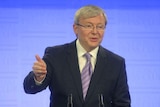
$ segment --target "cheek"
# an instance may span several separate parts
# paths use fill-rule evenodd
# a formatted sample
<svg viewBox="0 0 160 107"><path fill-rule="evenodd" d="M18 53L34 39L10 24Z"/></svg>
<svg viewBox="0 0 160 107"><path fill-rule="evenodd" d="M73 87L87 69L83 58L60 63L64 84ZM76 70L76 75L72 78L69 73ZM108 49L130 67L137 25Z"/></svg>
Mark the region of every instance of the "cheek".
<svg viewBox="0 0 160 107"><path fill-rule="evenodd" d="M82 32L80 35L79 33L79 38L84 41L85 40L87 39L87 35L86 37Z"/></svg>
<svg viewBox="0 0 160 107"><path fill-rule="evenodd" d="M79 33L78 33L80 37L84 39L88 37L88 35L87 37L88 33L80 31Z"/></svg>
<svg viewBox="0 0 160 107"><path fill-rule="evenodd" d="M103 38L104 36L104 32L100 33L100 38Z"/></svg>

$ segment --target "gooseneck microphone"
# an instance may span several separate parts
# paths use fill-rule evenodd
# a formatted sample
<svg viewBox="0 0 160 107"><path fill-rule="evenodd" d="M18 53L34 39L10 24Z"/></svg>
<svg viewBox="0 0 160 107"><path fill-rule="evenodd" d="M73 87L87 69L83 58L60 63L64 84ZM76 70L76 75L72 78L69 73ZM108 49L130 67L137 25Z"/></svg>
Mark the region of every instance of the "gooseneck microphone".
<svg viewBox="0 0 160 107"><path fill-rule="evenodd" d="M103 98L103 94L100 94L98 95L99 99L99 107L105 107L104 104Z"/></svg>
<svg viewBox="0 0 160 107"><path fill-rule="evenodd" d="M67 96L69 97L68 98L67 107L73 107L73 103L72 94L71 94Z"/></svg>

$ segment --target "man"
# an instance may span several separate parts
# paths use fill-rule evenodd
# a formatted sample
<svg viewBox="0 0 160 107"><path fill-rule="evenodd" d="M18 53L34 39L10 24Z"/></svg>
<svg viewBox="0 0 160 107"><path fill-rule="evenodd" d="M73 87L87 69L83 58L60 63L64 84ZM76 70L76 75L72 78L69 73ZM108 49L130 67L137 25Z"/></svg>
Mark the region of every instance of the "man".
<svg viewBox="0 0 160 107"><path fill-rule="evenodd" d="M76 12L73 27L77 39L73 42L58 46L46 48L45 53L42 59L36 54L36 61L33 65L32 70L27 76L24 81L24 89L26 93L34 94L43 90L48 86L51 93L50 98L50 107L65 107L68 105L75 107L130 107L130 96L127 82L127 78L124 58L117 55L102 47L100 44L103 38L104 32L107 24L107 20L106 15L102 9L96 6L90 5L81 8ZM86 72L91 72L84 75L86 76L81 76ZM84 56L87 52L88 59ZM89 77L84 82L83 78Z"/></svg>

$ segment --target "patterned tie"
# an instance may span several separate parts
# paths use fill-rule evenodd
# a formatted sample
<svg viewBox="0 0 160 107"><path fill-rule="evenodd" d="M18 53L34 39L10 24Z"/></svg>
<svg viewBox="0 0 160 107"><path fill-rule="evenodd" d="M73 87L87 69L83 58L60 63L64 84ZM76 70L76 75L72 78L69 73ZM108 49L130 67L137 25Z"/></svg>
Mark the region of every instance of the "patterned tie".
<svg viewBox="0 0 160 107"><path fill-rule="evenodd" d="M82 70L81 77L82 82L83 96L84 100L85 99L89 85L92 73L92 69L91 60L91 55L88 53L84 54L85 58L86 56L86 60L87 60L85 65L83 69Z"/></svg>

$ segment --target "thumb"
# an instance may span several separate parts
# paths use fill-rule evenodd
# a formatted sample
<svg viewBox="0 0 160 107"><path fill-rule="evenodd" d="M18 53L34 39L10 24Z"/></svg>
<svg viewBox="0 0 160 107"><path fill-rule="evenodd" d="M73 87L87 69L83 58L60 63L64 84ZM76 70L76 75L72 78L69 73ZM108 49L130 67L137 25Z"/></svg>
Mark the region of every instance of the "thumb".
<svg viewBox="0 0 160 107"><path fill-rule="evenodd" d="M40 57L39 55L35 55L36 60L39 62L43 62L43 61Z"/></svg>

